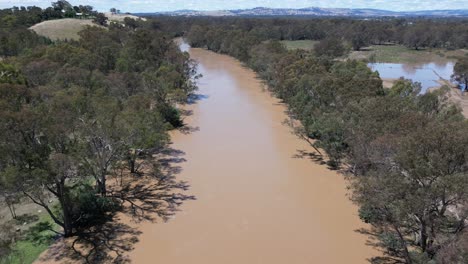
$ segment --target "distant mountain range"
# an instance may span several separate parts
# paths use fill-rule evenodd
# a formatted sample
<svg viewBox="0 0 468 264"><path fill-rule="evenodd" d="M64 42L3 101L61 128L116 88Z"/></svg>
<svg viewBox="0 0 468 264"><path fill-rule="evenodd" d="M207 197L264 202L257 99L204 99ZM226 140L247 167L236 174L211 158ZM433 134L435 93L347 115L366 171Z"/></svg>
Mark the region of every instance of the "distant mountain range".
<svg viewBox="0 0 468 264"><path fill-rule="evenodd" d="M339 16L356 17L422 17L468 17L468 9L452 10L436 10L414 11L408 11L402 12L373 9L359 9L337 8L322 8L314 7L297 9L281 8L270 8L259 7L251 9L228 10L210 11L182 10L167 12L139 13L135 15L146 16L151 15L155 16L159 15L178 16L316 16L335 17Z"/></svg>

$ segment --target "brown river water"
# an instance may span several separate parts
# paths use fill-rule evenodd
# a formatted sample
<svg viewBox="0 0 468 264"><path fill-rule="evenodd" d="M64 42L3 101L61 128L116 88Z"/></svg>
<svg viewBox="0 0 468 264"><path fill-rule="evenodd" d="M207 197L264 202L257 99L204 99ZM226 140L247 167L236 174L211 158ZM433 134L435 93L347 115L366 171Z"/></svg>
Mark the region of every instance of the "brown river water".
<svg viewBox="0 0 468 264"><path fill-rule="evenodd" d="M188 135L178 132L172 134L173 148L184 151L186 161L182 166L183 170L178 177L188 181L191 186L190 193L196 196L197 200L186 202L174 218L166 223L143 223L140 227L143 232L130 257L133 263L190 263L194 264L235 263L366 263L366 259L375 254L372 248L366 245L366 237L354 231L363 226L357 215L357 209L347 198L346 183L342 176L307 158L298 158L303 151L314 152L311 147L291 133L291 129L282 123L287 118L285 106L269 94L253 72L231 57L200 49L190 49L190 56L199 63L199 72L204 76L199 82L200 101L190 107L194 114L185 120L189 126L200 129Z"/></svg>
<svg viewBox="0 0 468 264"><path fill-rule="evenodd" d="M366 226L357 217L357 207L349 201L346 181L343 176L301 154L315 152L308 143L296 137L288 126L282 123L287 119L285 106L269 94L253 72L231 57L200 49L189 49L190 54L199 64L199 72L204 75L199 81L199 101L186 107L194 113L184 120L194 130L190 133L172 132L172 148L183 151L186 162L180 163L182 170L177 177L188 182L191 187L188 193L195 196L196 200L185 202L173 218L166 222L140 222L136 226L142 232L128 257L132 263L205 264L283 264L287 263L348 264L368 263L367 259L377 254L376 250L366 244L367 237L355 231Z"/></svg>

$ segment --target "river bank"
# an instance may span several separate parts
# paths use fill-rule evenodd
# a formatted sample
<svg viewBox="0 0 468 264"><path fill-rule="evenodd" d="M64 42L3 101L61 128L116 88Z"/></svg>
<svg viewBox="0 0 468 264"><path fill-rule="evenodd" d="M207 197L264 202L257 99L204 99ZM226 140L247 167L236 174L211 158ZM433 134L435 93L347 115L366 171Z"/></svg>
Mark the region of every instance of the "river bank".
<svg viewBox="0 0 468 264"><path fill-rule="evenodd" d="M453 73L454 62L440 62L438 63L415 64L395 63L375 63L367 65L373 70L378 71L382 79L384 88L391 88L401 75L402 76L407 79L411 79L416 82L420 82L422 86L422 93L435 91L443 86L447 86L450 87L447 95L450 101L460 106L463 114L468 119L468 97L467 93L463 93L456 85L450 81L451 76Z"/></svg>
<svg viewBox="0 0 468 264"><path fill-rule="evenodd" d="M366 237L354 231L365 226L357 217L357 208L347 198L346 183L342 176L313 159L317 154L307 143L297 138L283 122L287 118L286 107L268 94L253 71L244 68L236 59L200 49L190 49L190 55L201 64L199 68L204 77L200 80L200 102L187 108L194 114L185 120L196 131L188 135L178 132L172 135L173 147L184 151L187 162L182 165L181 177L189 181L197 201L186 204L175 218L165 224L142 223L140 227L142 233L140 241L129 255L133 263L152 263L156 262L181 263L365 263L367 259L377 253L366 245Z"/></svg>
<svg viewBox="0 0 468 264"><path fill-rule="evenodd" d="M441 79L439 81L438 79L439 86L435 86L427 89L428 92L432 92L437 90L439 89L443 86L448 86L449 88L447 95L449 100L459 106L462 110L462 112L465 118L468 118L468 93L464 92L464 93L454 84L447 80ZM398 79L392 78L380 78L382 79L384 88L391 88Z"/></svg>
<svg viewBox="0 0 468 264"><path fill-rule="evenodd" d="M199 72L204 76L199 82L199 91L193 102L185 107L187 129L171 132L171 148L179 151L177 177L191 185L189 192L197 200L185 202L179 212L167 222L135 222L130 218L120 217L117 222L133 228L138 235L125 254L127 260L133 263L287 263L357 263L366 263L367 259L378 254L377 250L365 244L368 237L355 231L366 227L357 216L357 208L347 197L347 182L338 172L329 170L320 157L309 144L295 136L284 122L287 118L286 107L277 99L273 98L253 72L231 57L200 49L190 49L190 56L199 63ZM51 259L44 263L61 263L63 261Z"/></svg>
<svg viewBox="0 0 468 264"><path fill-rule="evenodd" d="M433 91L439 89L444 85L449 87L448 93L447 95L449 100L462 108L462 112L465 118L468 118L468 94L467 92L463 92L454 84L447 80L441 79L437 82L441 85L440 86L429 89L429 91Z"/></svg>

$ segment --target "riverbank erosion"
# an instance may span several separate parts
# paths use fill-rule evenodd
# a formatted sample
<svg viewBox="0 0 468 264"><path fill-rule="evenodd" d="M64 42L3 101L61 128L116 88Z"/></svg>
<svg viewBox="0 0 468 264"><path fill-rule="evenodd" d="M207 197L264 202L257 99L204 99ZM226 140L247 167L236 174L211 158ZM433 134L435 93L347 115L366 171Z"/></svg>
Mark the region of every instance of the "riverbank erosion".
<svg viewBox="0 0 468 264"><path fill-rule="evenodd" d="M464 91L463 91L455 85L447 80L442 79L437 82L441 85L440 86L429 89L430 92L434 91L441 88L442 87L447 85L448 89L447 95L449 100L460 107L465 118L468 118L468 93Z"/></svg>
<svg viewBox="0 0 468 264"><path fill-rule="evenodd" d="M366 227L357 216L357 209L347 197L347 184L342 175L335 171L329 170L320 157L308 143L296 137L284 122L287 118L286 107L279 100L272 97L253 71L242 66L240 62L230 57L201 49L190 49L190 56L199 63L199 71L204 77L200 79L198 95L185 107L187 128L171 133L172 147L180 152L180 167L177 177L191 185L190 193L197 200L185 202L177 213L167 221L149 221L135 222L127 217L117 220L139 233L126 254L125 260L134 263L271 263L364 263L379 252L366 244L368 237L356 231Z"/></svg>

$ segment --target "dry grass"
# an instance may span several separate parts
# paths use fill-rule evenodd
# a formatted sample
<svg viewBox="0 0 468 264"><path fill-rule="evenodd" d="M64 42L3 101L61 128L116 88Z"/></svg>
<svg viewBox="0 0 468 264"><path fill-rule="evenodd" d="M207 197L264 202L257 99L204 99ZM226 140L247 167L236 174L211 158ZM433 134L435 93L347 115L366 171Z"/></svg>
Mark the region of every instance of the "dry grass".
<svg viewBox="0 0 468 264"><path fill-rule="evenodd" d="M109 12L108 12L104 14L106 15L104 16L108 17L109 21L118 22L123 22L126 17L131 18L136 20L140 19L140 18L140 17L132 15L126 14L113 14ZM146 21L146 18L141 18L143 21Z"/></svg>
<svg viewBox="0 0 468 264"><path fill-rule="evenodd" d="M79 39L78 33L82 30L87 26L99 26L93 23L92 20L86 19L61 19L57 20L53 20L45 21L41 23L35 25L30 28L38 34L38 35L45 36L53 40L64 40L66 39L71 40L75 40Z"/></svg>
<svg viewBox="0 0 468 264"><path fill-rule="evenodd" d="M318 41L308 40L301 40L291 41L286 40L280 42L285 45L288 50L293 50L300 49L307 50L311 50L313 49L315 44L319 42Z"/></svg>

